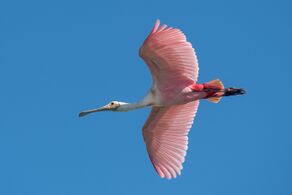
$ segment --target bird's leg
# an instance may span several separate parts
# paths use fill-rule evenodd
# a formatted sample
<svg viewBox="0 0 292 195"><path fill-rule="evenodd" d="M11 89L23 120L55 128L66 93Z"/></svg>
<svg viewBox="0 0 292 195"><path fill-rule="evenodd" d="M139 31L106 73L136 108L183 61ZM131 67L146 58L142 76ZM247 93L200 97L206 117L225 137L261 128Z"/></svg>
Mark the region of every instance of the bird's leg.
<svg viewBox="0 0 292 195"><path fill-rule="evenodd" d="M226 88L225 87L223 96L227 96L242 95L246 93L247 92L243 89L241 88L237 88L229 87L231 88Z"/></svg>
<svg viewBox="0 0 292 195"><path fill-rule="evenodd" d="M209 88L205 88L202 90L208 94L205 98L207 98L205 99L212 97L216 97L229 96L242 95L246 93L244 89L240 88L236 88L230 87L231 88L219 89Z"/></svg>

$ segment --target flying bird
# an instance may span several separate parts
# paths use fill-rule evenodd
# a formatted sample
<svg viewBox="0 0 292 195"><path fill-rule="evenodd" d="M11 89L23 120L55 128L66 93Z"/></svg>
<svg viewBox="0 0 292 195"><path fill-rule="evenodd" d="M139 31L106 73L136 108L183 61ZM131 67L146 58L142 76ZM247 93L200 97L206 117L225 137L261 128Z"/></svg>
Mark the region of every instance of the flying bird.
<svg viewBox="0 0 292 195"><path fill-rule="evenodd" d="M225 88L220 80L216 79L202 84L197 84L198 72L198 61L194 49L181 30L163 25L159 26L161 21L157 20L152 30L142 45L139 50L139 55L146 63L152 75L152 86L145 98L135 103L129 103L113 101L102 107L81 112L78 116L82 117L91 113L103 111L126 111L146 107L151 107L152 109L148 118L142 129L143 136L150 159L156 171L160 177L169 179L174 178L181 174L182 169L188 147L188 133L191 127L199 105L199 100L206 99L214 103L218 103L223 96L231 96L244 94L246 90L239 88Z"/></svg>

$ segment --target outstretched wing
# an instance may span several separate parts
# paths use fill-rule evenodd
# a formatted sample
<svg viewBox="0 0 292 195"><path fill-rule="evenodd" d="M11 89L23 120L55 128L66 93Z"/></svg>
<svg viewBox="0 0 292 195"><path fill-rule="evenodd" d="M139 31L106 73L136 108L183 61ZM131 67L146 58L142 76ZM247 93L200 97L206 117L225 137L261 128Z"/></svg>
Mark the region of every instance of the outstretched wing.
<svg viewBox="0 0 292 195"><path fill-rule="evenodd" d="M169 179L181 174L182 166L183 162L184 162L188 145L188 133L193 123L194 118L200 101L196 101L181 105L177 105L165 107L153 107L150 115L145 124L143 128L143 135L144 139L150 159L153 165L160 177L165 177Z"/></svg>
<svg viewBox="0 0 292 195"><path fill-rule="evenodd" d="M166 25L159 26L161 21L157 20L151 32L146 39L140 49L139 52L140 57L146 62L151 72L154 84L155 85L162 85L166 84L170 86L179 83L187 85L197 81L198 73L198 64L196 55L191 43L187 41L185 35L178 29L169 27L168 29Z"/></svg>

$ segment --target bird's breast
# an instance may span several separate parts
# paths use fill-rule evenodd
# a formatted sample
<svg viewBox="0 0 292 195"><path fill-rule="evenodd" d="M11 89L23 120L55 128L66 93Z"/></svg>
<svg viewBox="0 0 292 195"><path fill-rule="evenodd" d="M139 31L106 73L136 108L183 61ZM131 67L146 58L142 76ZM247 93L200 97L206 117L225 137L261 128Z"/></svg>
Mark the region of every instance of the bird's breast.
<svg viewBox="0 0 292 195"><path fill-rule="evenodd" d="M193 92L192 88L186 87L173 87L169 86L171 87L165 87L158 90L156 87L156 90L154 89L151 90L152 95L153 105L158 106L167 106L183 104L200 99L206 96L206 92Z"/></svg>

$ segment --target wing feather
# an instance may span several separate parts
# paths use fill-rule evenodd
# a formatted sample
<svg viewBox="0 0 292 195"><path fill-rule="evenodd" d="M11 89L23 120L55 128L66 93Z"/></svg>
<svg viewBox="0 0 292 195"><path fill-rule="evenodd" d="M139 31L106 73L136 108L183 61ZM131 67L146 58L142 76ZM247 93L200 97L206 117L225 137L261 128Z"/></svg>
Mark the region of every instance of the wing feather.
<svg viewBox="0 0 292 195"><path fill-rule="evenodd" d="M165 25L159 26L161 21L157 20L151 32L146 39L143 44L140 48L139 53L148 66L152 75L154 84L160 86L176 84L177 82L193 84L192 83L197 81L198 73L198 63L196 55L191 43L187 41L185 36L182 31L176 28L170 28Z"/></svg>
<svg viewBox="0 0 292 195"><path fill-rule="evenodd" d="M149 117L146 122L143 128L143 135L147 150L151 161L155 169L160 177L173 178L180 174L183 167L182 165L185 159L187 148L188 150L188 133L192 125L197 109L198 109L199 101L195 101L186 104L163 107L153 107Z"/></svg>

